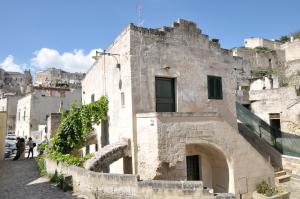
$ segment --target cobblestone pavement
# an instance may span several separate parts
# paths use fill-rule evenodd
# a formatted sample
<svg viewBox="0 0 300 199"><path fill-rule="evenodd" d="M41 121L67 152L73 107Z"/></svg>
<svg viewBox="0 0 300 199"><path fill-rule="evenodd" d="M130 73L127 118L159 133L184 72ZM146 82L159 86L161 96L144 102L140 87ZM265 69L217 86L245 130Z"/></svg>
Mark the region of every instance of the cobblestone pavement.
<svg viewBox="0 0 300 199"><path fill-rule="evenodd" d="M59 189L45 177L40 177L37 169L36 164L34 159L24 160L12 161L10 160L0 161L0 199L83 199L83 197L79 197L74 195L70 192L64 192Z"/></svg>

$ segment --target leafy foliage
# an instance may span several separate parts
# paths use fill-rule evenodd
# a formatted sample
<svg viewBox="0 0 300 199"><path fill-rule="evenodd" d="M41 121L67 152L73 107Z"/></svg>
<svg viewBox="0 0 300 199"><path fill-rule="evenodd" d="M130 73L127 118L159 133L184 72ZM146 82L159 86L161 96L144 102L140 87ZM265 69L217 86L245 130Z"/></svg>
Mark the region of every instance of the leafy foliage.
<svg viewBox="0 0 300 199"><path fill-rule="evenodd" d="M55 174L51 176L50 177L50 181L56 183L58 187L62 189L63 187L63 174L58 174L56 171Z"/></svg>
<svg viewBox="0 0 300 199"><path fill-rule="evenodd" d="M107 119L108 104L108 100L106 96L102 96L99 100L91 103L87 105L83 105L79 107L73 104L70 110L63 113L62 119L60 124L52 140L51 152L59 153L64 154L70 153L74 149L80 146L84 142L85 142L88 135L93 129L93 125L99 124L102 120L103 121Z"/></svg>
<svg viewBox="0 0 300 199"><path fill-rule="evenodd" d="M74 155L68 154L64 154L52 151L48 155L49 158L56 160L60 162L64 162L64 163L78 166L82 167L84 162L93 156L91 155L93 154L87 154L86 156L82 157L72 156Z"/></svg>
<svg viewBox="0 0 300 199"><path fill-rule="evenodd" d="M45 154L41 154L43 155L38 155L40 156L36 157L36 161L39 172L41 176L43 176L47 174L45 163Z"/></svg>
<svg viewBox="0 0 300 199"><path fill-rule="evenodd" d="M275 194L284 192L284 190L273 187L271 187L265 180L260 183L256 185L257 194L258 193L259 193L269 197L272 196L277 195Z"/></svg>
<svg viewBox="0 0 300 199"><path fill-rule="evenodd" d="M273 53L276 51L271 49L270 49L266 47L258 46L253 49L258 53Z"/></svg>
<svg viewBox="0 0 300 199"><path fill-rule="evenodd" d="M290 41L290 37L285 35L283 36L281 36L279 40L280 42L285 43L289 41Z"/></svg>
<svg viewBox="0 0 300 199"><path fill-rule="evenodd" d="M294 38L295 39L300 39L300 31L297 31L291 34Z"/></svg>

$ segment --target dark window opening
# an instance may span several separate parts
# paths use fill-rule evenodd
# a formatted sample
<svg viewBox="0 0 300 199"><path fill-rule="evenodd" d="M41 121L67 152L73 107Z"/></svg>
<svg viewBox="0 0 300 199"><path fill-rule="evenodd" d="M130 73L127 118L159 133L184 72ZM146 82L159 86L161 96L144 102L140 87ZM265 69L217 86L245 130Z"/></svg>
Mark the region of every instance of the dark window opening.
<svg viewBox="0 0 300 199"><path fill-rule="evenodd" d="M175 80L172 78L163 78L157 77L155 78L156 100L156 112L175 112Z"/></svg>
<svg viewBox="0 0 300 199"><path fill-rule="evenodd" d="M92 94L91 97L91 102L94 102L95 100L95 94Z"/></svg>
<svg viewBox="0 0 300 199"><path fill-rule="evenodd" d="M199 157L198 155L194 155L192 156L186 156L186 160L187 176L187 180L191 181L200 180L200 176L199 163Z"/></svg>
<svg viewBox="0 0 300 199"><path fill-rule="evenodd" d="M217 76L207 76L208 88L208 99L223 99L222 88L222 78Z"/></svg>
<svg viewBox="0 0 300 199"><path fill-rule="evenodd" d="M269 67L272 67L272 59L267 60L269 61Z"/></svg>
<svg viewBox="0 0 300 199"><path fill-rule="evenodd" d="M125 95L123 91L121 94L121 108L124 108L125 106Z"/></svg>

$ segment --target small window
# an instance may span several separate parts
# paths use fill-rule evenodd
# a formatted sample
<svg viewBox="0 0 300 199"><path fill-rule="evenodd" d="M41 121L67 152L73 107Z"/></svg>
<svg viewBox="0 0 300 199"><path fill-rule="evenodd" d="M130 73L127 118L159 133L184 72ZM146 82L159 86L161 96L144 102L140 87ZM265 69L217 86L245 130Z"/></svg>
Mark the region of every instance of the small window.
<svg viewBox="0 0 300 199"><path fill-rule="evenodd" d="M89 154L90 152L90 145L86 146L86 154Z"/></svg>
<svg viewBox="0 0 300 199"><path fill-rule="evenodd" d="M269 67L272 67L272 59L269 59Z"/></svg>
<svg viewBox="0 0 300 199"><path fill-rule="evenodd" d="M95 94L92 94L91 97L91 102L94 102L95 100Z"/></svg>
<svg viewBox="0 0 300 199"><path fill-rule="evenodd" d="M208 99L223 99L222 90L222 78L217 76L207 76L208 86Z"/></svg>
<svg viewBox="0 0 300 199"><path fill-rule="evenodd" d="M125 106L125 95L123 91L121 94L121 107L124 108Z"/></svg>
<svg viewBox="0 0 300 199"><path fill-rule="evenodd" d="M26 113L26 107L24 110L23 121L25 121Z"/></svg>

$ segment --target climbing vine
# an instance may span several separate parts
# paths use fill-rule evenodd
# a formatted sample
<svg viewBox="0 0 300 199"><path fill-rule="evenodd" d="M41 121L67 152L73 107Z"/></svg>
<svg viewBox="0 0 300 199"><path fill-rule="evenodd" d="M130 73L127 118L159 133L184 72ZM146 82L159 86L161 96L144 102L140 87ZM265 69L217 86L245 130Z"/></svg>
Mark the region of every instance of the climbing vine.
<svg viewBox="0 0 300 199"><path fill-rule="evenodd" d="M63 113L62 119L60 124L52 140L52 145L50 151L57 153L66 154L72 152L72 150L76 149L84 142L85 142L88 135L93 129L93 125L98 125L101 121L105 121L107 118L108 104L108 100L106 96L102 96L99 100L91 103L87 105L82 105L78 107L74 104L72 105L70 110Z"/></svg>

